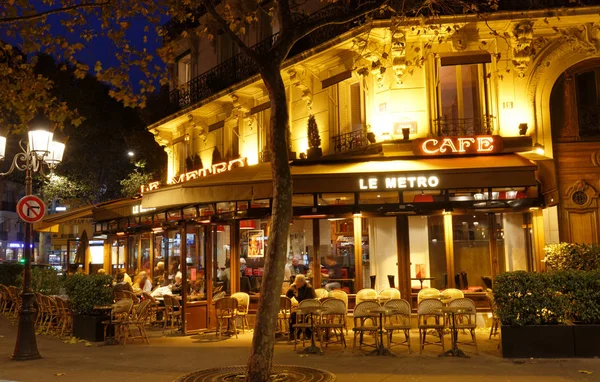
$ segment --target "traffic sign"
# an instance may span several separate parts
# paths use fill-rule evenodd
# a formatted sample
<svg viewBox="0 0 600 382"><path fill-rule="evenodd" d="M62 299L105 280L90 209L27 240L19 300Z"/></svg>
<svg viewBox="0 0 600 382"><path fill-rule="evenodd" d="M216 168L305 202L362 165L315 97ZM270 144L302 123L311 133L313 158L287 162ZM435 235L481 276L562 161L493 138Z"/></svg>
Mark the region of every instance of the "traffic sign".
<svg viewBox="0 0 600 382"><path fill-rule="evenodd" d="M34 223L42 220L46 212L46 207L43 201L38 197L34 195L29 195L21 198L17 204L17 213L20 218L24 221L30 223Z"/></svg>

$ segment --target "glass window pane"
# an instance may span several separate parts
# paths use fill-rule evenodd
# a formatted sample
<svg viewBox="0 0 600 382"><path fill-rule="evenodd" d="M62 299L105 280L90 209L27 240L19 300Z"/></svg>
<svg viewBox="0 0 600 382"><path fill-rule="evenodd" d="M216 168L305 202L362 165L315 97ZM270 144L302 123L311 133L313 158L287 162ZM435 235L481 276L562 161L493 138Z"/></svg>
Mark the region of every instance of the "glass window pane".
<svg viewBox="0 0 600 382"><path fill-rule="evenodd" d="M533 258L532 249L532 238L531 213L504 213L495 215L496 221L496 234L498 257L500 272L521 270L530 271Z"/></svg>
<svg viewBox="0 0 600 382"><path fill-rule="evenodd" d="M391 217L363 219L363 223L368 219L368 243L363 242L363 288L371 288L370 276L376 276L375 283L375 289L378 291L392 287L390 280L391 278L395 288L398 284L398 264L396 232L396 218Z"/></svg>
<svg viewBox="0 0 600 382"><path fill-rule="evenodd" d="M152 275L150 264L150 253L151 233L145 233L141 235L141 270L146 272L148 275Z"/></svg>
<svg viewBox="0 0 600 382"><path fill-rule="evenodd" d="M137 275L139 271L138 268L138 251L139 235L128 236L128 273L132 275Z"/></svg>
<svg viewBox="0 0 600 382"><path fill-rule="evenodd" d="M180 271L180 251L181 239L179 231L168 231L168 245L167 252L168 256L167 263L168 264L167 277L168 283L171 284L175 282L175 278L176 274Z"/></svg>
<svg viewBox="0 0 600 382"><path fill-rule="evenodd" d="M340 288L348 293L356 293L355 276L355 259L354 236L354 228L353 219L331 219L333 220L319 219L320 243L321 267L322 285L327 289L338 289ZM368 240L368 236L364 239Z"/></svg>
<svg viewBox="0 0 600 382"><path fill-rule="evenodd" d="M213 273L217 276L213 278L214 282L213 289L214 292L225 291L227 295L231 293L230 256L230 239L231 227L228 225L218 225L213 228Z"/></svg>
<svg viewBox="0 0 600 382"><path fill-rule="evenodd" d="M417 292L422 288L432 287L442 289L446 286L446 256L444 230L443 216L409 216L409 231L411 274L411 286L413 291Z"/></svg>
<svg viewBox="0 0 600 382"><path fill-rule="evenodd" d="M268 231L269 219L251 219L249 220L240 220L240 291L259 293L264 269L264 258L267 246Z"/></svg>
<svg viewBox="0 0 600 382"><path fill-rule="evenodd" d="M187 280L189 280L189 291L188 300L193 301L206 300L205 286L205 252L204 229L200 227L192 226L188 226L186 236L186 248Z"/></svg>
<svg viewBox="0 0 600 382"><path fill-rule="evenodd" d="M153 286L165 286L165 256L167 249L167 240L165 232L161 232L156 234L154 238L154 259Z"/></svg>
<svg viewBox="0 0 600 382"><path fill-rule="evenodd" d="M399 203L399 196L398 192L382 192L378 193L371 192L367 193L360 193L359 198L359 204L382 204L391 203L395 204Z"/></svg>
<svg viewBox="0 0 600 382"><path fill-rule="evenodd" d="M489 226L487 214L481 213L461 215L452 215L455 272L458 272L454 275L456 288L461 289L467 289L467 287L482 287L483 281L483 277L491 277L491 270L488 228Z"/></svg>
<svg viewBox="0 0 600 382"><path fill-rule="evenodd" d="M293 195L293 199L292 200L293 206L304 207L312 207L314 204L314 196L311 194L295 194L297 195Z"/></svg>
<svg viewBox="0 0 600 382"><path fill-rule="evenodd" d="M285 293L293 279L298 274L302 274L306 275L309 282L312 282L312 261L314 254L312 229L313 225L313 220L294 220L290 226L288 245L288 251L287 262L285 267L284 282L282 292Z"/></svg>
<svg viewBox="0 0 600 382"><path fill-rule="evenodd" d="M354 194L320 194L318 198L318 205L324 205L322 206L331 205L343 205L354 204Z"/></svg>

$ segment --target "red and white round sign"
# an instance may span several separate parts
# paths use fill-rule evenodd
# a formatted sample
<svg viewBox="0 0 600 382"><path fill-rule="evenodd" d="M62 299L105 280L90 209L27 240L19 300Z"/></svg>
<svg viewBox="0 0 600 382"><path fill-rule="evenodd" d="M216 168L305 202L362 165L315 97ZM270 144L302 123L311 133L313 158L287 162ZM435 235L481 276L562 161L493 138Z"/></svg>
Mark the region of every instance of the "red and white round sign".
<svg viewBox="0 0 600 382"><path fill-rule="evenodd" d="M42 220L46 212L46 207L44 202L38 197L34 195L26 196L21 198L17 204L17 213L20 218L24 221L30 223L34 223Z"/></svg>

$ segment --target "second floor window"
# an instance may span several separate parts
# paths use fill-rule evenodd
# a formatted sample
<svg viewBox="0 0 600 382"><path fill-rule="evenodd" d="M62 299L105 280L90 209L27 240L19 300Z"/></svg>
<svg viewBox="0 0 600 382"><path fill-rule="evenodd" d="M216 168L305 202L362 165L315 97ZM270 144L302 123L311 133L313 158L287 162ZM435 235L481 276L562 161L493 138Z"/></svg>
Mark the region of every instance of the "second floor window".
<svg viewBox="0 0 600 382"><path fill-rule="evenodd" d="M471 56L456 56L442 57L438 66L436 86L437 94L437 118L435 122L435 130L438 135L467 135L488 134L492 132L489 109L488 92L488 78L490 58L489 54L479 54Z"/></svg>
<svg viewBox="0 0 600 382"><path fill-rule="evenodd" d="M186 85L191 79L192 72L191 74L191 54L188 52L178 58L176 66L177 74L177 85L182 86Z"/></svg>

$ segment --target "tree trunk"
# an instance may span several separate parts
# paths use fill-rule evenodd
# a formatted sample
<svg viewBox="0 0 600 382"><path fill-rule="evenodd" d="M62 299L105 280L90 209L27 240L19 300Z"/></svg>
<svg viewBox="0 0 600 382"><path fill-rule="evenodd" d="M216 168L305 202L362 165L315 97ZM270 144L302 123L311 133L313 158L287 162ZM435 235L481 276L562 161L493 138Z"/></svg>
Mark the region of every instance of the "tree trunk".
<svg viewBox="0 0 600 382"><path fill-rule="evenodd" d="M271 152L271 167L273 182L273 199L272 214L262 282L251 352L248 362L247 381L258 382L267 382L269 379L273 355L280 294L284 276L289 228L290 223L293 217L292 206L292 181L288 158L288 144L287 140L288 118L287 98L279 64L273 63L262 70L261 75L269 94L271 109L271 123L269 147Z"/></svg>

